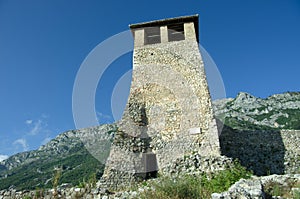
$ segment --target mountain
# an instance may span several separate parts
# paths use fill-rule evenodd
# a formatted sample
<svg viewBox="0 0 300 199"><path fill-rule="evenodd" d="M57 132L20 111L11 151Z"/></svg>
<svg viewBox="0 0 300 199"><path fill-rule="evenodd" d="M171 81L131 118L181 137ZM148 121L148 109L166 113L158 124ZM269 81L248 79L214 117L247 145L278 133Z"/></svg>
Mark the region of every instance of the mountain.
<svg viewBox="0 0 300 199"><path fill-rule="evenodd" d="M103 162L99 161L96 155L92 156L90 151L91 147L86 145L87 138L99 143L99 139L112 141L113 133L116 129L116 124L111 124L77 130L73 130L62 133L45 145L36 150L16 154L1 162L0 165L0 190L12 187L16 188L18 190L25 189L48 188L53 186L52 178L59 170L61 173L60 184L65 183L75 186L93 176L100 179L104 168Z"/></svg>
<svg viewBox="0 0 300 199"><path fill-rule="evenodd" d="M110 144L118 127L117 123L88 128L68 131L61 134L37 150L20 153L12 156L0 163L0 190L12 187L18 190L28 189L45 188L53 187L53 176L59 173L60 176L58 184L68 183L70 187L77 185L92 178L100 179L103 172L105 160L109 153ZM214 101L214 109L216 117L225 122L226 126L232 129L243 130L269 130L292 129L300 129L300 92L290 92L273 95L265 99L258 98L247 93L241 92L235 98L231 98Z"/></svg>
<svg viewBox="0 0 300 199"><path fill-rule="evenodd" d="M264 99L256 97L250 94L244 92L240 92L235 98L230 98L219 100L213 102L214 106L214 110L216 117L223 121L225 125L235 129L248 130L270 130L287 129L300 130L300 92L288 92L281 94L276 94Z"/></svg>

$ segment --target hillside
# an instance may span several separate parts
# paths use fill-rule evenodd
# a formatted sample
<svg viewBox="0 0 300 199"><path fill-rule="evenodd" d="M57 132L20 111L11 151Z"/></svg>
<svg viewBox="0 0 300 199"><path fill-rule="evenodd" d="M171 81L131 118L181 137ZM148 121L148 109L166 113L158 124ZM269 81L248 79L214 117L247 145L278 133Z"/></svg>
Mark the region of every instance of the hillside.
<svg viewBox="0 0 300 199"><path fill-rule="evenodd" d="M99 179L102 174L104 166L99 160L106 157L109 151L92 156L89 152L92 148L101 152L100 146L91 146L86 150L85 138L89 142L97 143L97 140L106 140L104 147L109 148L109 143L113 138L117 128L117 124L111 124L77 130L73 130L62 133L45 145L34 151L25 152L14 155L0 163L0 190L12 187L18 190L51 187L53 186L52 178L59 168L62 170L59 184L67 183L71 186L75 186L91 178ZM277 130L288 129L300 129L300 92L287 93L273 95L265 99L258 98L247 93L239 93L236 98L232 98L220 100L214 102L215 115L221 120L225 118L225 125L224 132L220 139L225 155L236 158L242 157L241 152L247 155L243 150L236 151L236 148L231 147L234 140L230 137L234 134L243 138L238 130L272 130L276 132L271 135L278 136ZM277 156L279 157L281 165L284 166L284 154L278 152ZM276 144L274 143L264 152L269 155L269 148L272 152ZM269 171L274 173L283 168L269 168ZM260 160L268 160L262 152ZM244 160L240 158L243 165L247 164L248 158ZM266 137L266 133L260 133L262 139ZM254 155L253 146L249 145L251 149L251 154ZM293 157L298 158L298 153L294 152ZM254 164L251 168L255 169L258 164ZM282 141L281 148L285 145ZM289 136L286 132L283 136ZM240 139L237 143L242 144Z"/></svg>
<svg viewBox="0 0 300 199"><path fill-rule="evenodd" d="M1 162L0 173L0 190L12 187L16 188L17 190L26 189L34 189L40 187L52 187L52 178L57 170L61 170L62 173L59 184L66 183L74 186L77 185L91 177L96 175L96 178L100 178L104 169L104 165L91 155L84 145L84 136L92 138L97 138L108 135L111 136L111 132L115 130L116 126L112 124L113 125L105 125L84 129L67 131L59 135L45 145L36 150L16 154Z"/></svg>
<svg viewBox="0 0 300 199"><path fill-rule="evenodd" d="M230 98L219 100L213 101L214 107L214 111L216 116L225 122L225 125L235 129L248 130L253 130L257 129L259 130L266 129L264 130L281 129L287 129L300 130L300 92L289 92L281 94L276 94L264 99L256 97L250 94L244 92L240 92L235 98Z"/></svg>

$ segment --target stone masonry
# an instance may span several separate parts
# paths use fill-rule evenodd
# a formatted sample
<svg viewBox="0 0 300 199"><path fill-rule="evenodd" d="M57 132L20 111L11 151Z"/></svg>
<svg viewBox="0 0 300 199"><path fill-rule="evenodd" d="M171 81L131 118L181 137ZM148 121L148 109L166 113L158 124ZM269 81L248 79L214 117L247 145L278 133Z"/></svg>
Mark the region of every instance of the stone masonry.
<svg viewBox="0 0 300 199"><path fill-rule="evenodd" d="M155 176L157 172L162 172L164 167L169 163L187 154L198 153L204 156L220 156L220 147L217 126L213 114L211 99L207 83L204 66L199 50L198 35L198 15L135 24L130 26L134 37L133 68L133 75L129 98L117 132L114 139L104 173L103 180L109 187L114 188L125 186L130 182Z"/></svg>

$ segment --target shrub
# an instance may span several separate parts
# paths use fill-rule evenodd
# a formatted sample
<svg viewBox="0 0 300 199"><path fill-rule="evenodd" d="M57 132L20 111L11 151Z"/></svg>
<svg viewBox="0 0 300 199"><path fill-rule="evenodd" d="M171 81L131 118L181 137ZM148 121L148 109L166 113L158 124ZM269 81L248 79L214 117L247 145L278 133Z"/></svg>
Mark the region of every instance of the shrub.
<svg viewBox="0 0 300 199"><path fill-rule="evenodd" d="M264 186L264 190L266 195L266 198L272 198L278 196L285 198L289 198L300 199L300 190L299 192L300 186L300 182L296 183L292 180L293 181L287 181L283 184L281 184L277 182L271 181L267 182Z"/></svg>
<svg viewBox="0 0 300 199"><path fill-rule="evenodd" d="M252 173L248 171L238 163L235 163L234 167L212 174L191 175L187 175L180 177L173 178L167 177L161 178L159 182L154 183L153 186L154 190L149 190L144 192L141 197L146 199L147 198L169 199L170 198L180 199L182 198L186 199L199 198L210 198L212 193L217 192L221 192L225 191L233 184L237 181L242 178L247 178L251 177Z"/></svg>

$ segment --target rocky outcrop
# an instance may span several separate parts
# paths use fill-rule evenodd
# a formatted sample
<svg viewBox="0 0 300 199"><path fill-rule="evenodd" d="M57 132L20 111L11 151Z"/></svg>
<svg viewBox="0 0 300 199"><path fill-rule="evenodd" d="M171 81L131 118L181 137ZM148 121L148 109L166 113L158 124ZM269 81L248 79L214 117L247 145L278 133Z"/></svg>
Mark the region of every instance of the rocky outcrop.
<svg viewBox="0 0 300 199"><path fill-rule="evenodd" d="M300 92L288 92L286 93L273 95L265 99L259 98L244 92L240 92L236 98L231 98L213 101L214 107L214 112L216 116L226 123L225 124L233 128L245 130L250 129L300 129L300 125L299 121L300 115Z"/></svg>
<svg viewBox="0 0 300 199"><path fill-rule="evenodd" d="M212 193L212 199L230 199L234 198L253 199L257 199L280 198L299 198L300 194L300 177L299 173L294 175L274 175L262 177L254 177L248 180L242 179L240 180L230 187L228 191L221 193Z"/></svg>

